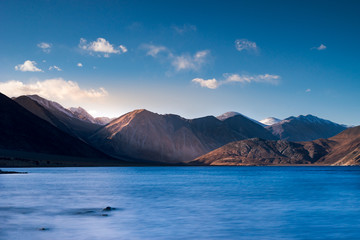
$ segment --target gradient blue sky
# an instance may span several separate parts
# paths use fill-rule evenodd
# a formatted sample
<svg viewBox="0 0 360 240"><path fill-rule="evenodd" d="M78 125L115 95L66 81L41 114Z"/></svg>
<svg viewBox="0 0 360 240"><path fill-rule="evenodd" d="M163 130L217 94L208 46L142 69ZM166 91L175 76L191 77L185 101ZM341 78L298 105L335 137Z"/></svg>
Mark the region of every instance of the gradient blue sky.
<svg viewBox="0 0 360 240"><path fill-rule="evenodd" d="M271 116L285 118L291 115L312 114L340 123L360 125L360 1L115 1L32 1L0 0L0 90L9 96L36 93L61 103L65 106L82 106L96 116L117 116L138 108L143 108L160 113L174 113L189 118L220 114L227 111L236 111L258 120ZM114 53L101 52L104 46L90 45L99 38L104 38L113 48ZM50 44L49 48L39 48L41 43ZM236 40L241 40L242 45L236 47ZM22 66L27 60L32 66ZM81 38L86 39L86 43L80 44ZM35 71L34 65L43 72ZM62 71L56 70L54 66L59 67Z"/></svg>

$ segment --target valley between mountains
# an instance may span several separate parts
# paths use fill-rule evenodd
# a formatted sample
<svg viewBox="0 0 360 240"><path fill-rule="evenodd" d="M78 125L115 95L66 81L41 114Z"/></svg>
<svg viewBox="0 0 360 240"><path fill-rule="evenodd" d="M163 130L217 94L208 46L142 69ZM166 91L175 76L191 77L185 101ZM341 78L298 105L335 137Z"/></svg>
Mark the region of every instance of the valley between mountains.
<svg viewBox="0 0 360 240"><path fill-rule="evenodd" d="M349 127L310 115L291 117L282 120L272 117L259 121L255 120L236 112L228 112L218 117L210 116L193 119L188 119L172 114L161 115L144 109L135 110L114 119L93 117L81 107L67 109L59 104L36 95L27 95L11 99L0 93L0 167L65 166L118 166L151 165L241 165L249 166L278 165L360 165L360 127Z"/></svg>

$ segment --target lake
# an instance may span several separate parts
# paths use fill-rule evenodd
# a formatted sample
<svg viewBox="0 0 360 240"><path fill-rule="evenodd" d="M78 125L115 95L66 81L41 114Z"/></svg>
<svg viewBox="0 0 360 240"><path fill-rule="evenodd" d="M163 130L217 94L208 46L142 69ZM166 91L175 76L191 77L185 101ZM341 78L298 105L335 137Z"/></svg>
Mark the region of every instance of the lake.
<svg viewBox="0 0 360 240"><path fill-rule="evenodd" d="M360 167L103 167L92 168L42 168L10 169L17 171L28 171L28 174L0 175L0 239L12 240L19 239L85 240L136 239L251 239L360 239ZM103 210L108 206L112 207L109 211Z"/></svg>

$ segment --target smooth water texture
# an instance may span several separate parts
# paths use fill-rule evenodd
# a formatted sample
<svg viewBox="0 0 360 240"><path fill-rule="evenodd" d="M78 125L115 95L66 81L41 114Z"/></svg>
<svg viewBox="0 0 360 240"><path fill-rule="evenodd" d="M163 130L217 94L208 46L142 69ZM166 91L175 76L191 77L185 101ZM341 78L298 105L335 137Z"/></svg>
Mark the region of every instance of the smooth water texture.
<svg viewBox="0 0 360 240"><path fill-rule="evenodd" d="M29 174L0 175L0 239L40 239L64 240L69 239L97 239L101 240L118 239L285 239L360 239L360 167L115 167L113 168L53 168L13 169L19 171L28 171ZM109 211L102 211L107 205L116 209Z"/></svg>

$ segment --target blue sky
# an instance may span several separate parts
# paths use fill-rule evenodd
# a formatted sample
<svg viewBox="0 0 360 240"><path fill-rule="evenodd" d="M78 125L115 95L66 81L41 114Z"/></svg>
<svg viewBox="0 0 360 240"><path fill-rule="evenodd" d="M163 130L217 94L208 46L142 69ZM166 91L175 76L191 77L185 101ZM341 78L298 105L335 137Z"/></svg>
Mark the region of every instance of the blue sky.
<svg viewBox="0 0 360 240"><path fill-rule="evenodd" d="M67 107L82 106L96 116L118 116L138 108L143 108L160 113L174 113L189 118L220 114L227 111L236 111L258 120L271 116L285 118L291 115L312 114L340 123L360 125L360 59L360 1L64 1L9 1L1 0L0 5L0 90L9 96L35 93L56 101Z"/></svg>

